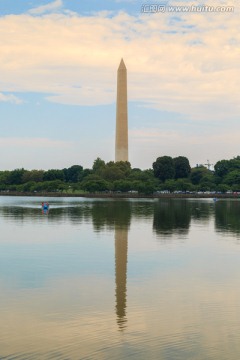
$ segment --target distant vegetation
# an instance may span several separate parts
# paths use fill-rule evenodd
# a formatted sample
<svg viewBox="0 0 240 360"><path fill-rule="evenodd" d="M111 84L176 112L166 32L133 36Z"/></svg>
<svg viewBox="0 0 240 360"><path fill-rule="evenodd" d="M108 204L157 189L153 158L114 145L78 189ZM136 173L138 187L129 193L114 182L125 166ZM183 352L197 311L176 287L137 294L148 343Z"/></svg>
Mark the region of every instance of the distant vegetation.
<svg viewBox="0 0 240 360"><path fill-rule="evenodd" d="M151 194L155 192L199 192L214 191L224 193L228 191L240 192L240 155L230 160L221 160L216 163L213 171L202 165L192 168L190 167L188 159L182 156L174 158L167 156L163 156L157 158L150 169L144 170L137 168L132 168L129 162L116 162L111 161L107 163L99 158L95 160L91 169L85 169L80 165L74 165L68 168L61 169L41 170L33 170L17 169L10 171L0 171L0 192L14 192L41 193L52 192L73 193L90 192L88 193L105 192L128 192L144 194Z"/></svg>

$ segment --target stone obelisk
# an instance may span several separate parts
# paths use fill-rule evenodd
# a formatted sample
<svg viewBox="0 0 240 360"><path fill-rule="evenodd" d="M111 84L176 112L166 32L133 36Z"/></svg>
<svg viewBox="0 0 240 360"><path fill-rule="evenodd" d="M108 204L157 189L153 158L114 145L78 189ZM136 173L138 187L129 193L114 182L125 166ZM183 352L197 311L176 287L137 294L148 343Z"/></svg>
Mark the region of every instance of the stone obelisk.
<svg viewBox="0 0 240 360"><path fill-rule="evenodd" d="M128 118L127 95L127 70L123 60L122 58L118 69L117 78L117 94L116 117L116 132L115 153L115 161L128 161Z"/></svg>

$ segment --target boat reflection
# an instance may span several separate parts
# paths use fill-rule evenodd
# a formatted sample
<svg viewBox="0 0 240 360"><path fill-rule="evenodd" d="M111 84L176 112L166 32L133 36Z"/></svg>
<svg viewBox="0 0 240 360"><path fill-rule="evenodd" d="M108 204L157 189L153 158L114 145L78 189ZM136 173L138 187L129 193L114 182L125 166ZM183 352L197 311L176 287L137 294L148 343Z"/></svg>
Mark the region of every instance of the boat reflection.
<svg viewBox="0 0 240 360"><path fill-rule="evenodd" d="M48 215L49 211L49 203L47 202L42 202L42 214L47 215Z"/></svg>

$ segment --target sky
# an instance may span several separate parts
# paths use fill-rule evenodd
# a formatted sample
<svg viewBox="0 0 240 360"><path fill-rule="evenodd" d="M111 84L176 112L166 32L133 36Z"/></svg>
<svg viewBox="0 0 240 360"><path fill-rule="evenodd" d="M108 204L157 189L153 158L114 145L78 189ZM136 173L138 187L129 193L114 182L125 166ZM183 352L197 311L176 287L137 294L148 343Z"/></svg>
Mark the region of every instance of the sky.
<svg viewBox="0 0 240 360"><path fill-rule="evenodd" d="M209 0L207 4L200 1L173 1L97 0L0 0L0 152L0 170L11 170L16 168L37 169L65 168L76 164L90 168L98 156L107 162L113 160L115 155L116 88L117 70L122 57L126 65L128 76L129 157L132 167L147 169L152 167L152 163L160 156L186 156L192 165L209 163L214 164L219 160L232 158L239 155L240 121L239 81L240 77L240 18L239 3L235 0ZM168 6L197 6L200 10L204 3L216 10L221 5L221 11L177 11L175 7L170 11ZM159 5L158 12L153 12L152 3ZM230 5L234 11L226 11ZM163 12L160 4L166 8Z"/></svg>

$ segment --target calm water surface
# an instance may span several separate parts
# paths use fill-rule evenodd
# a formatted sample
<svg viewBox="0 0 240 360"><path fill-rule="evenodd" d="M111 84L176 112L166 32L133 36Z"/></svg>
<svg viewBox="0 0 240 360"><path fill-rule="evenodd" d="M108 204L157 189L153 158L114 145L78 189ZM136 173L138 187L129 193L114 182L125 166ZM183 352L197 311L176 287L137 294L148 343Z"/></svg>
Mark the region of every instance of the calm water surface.
<svg viewBox="0 0 240 360"><path fill-rule="evenodd" d="M83 359L112 360L117 359L206 360L240 360L240 201L236 200L184 200L163 199L157 200L101 200L74 198L51 198L49 214L41 214L41 198L0 197L0 224L1 228L0 249L0 359Z"/></svg>

